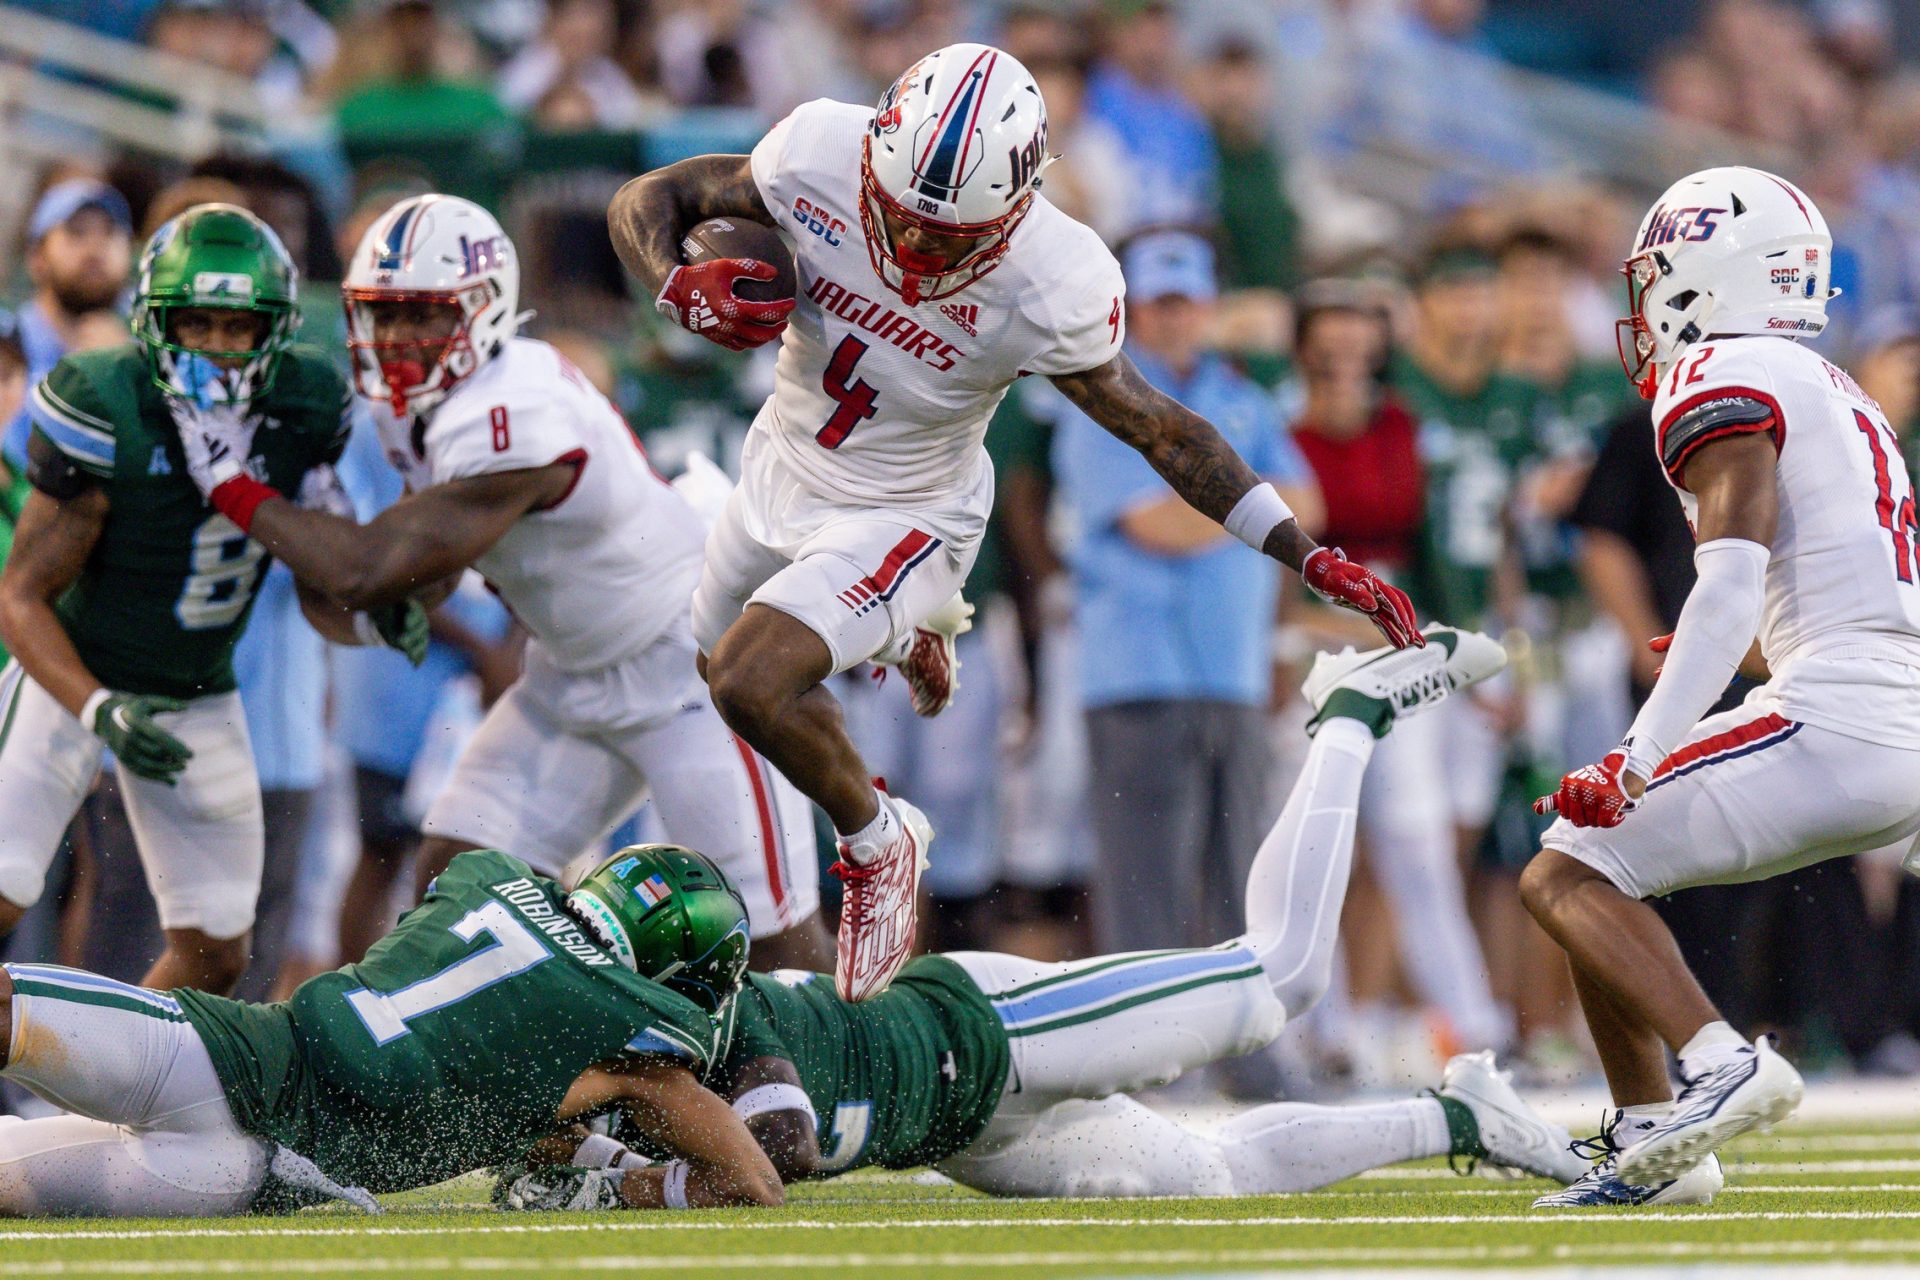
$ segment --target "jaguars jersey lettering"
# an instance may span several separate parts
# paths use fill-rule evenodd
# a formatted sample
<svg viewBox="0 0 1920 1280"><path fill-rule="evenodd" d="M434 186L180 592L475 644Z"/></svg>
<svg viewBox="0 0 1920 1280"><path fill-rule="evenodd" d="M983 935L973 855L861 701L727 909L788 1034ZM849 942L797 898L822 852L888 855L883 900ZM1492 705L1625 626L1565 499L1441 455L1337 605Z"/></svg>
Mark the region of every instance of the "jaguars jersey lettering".
<svg viewBox="0 0 1920 1280"><path fill-rule="evenodd" d="M556 1111L570 1086L591 1066L629 1056L655 1057L705 1072L713 1056L714 1027L703 1011L672 992L625 969L563 910L564 889L503 852L477 851L458 855L426 898L359 963L311 979L284 1004L254 1005L188 991L178 992L183 1009L206 1043L237 1120L246 1129L306 1155L334 1179L380 1191L411 1188L519 1157L533 1141L554 1131Z"/></svg>
<svg viewBox="0 0 1920 1280"><path fill-rule="evenodd" d="M836 1173L862 1167L908 1168L936 1162L962 1150L981 1133L1000 1101L1009 1066L1006 1035L992 1006L959 966L939 956L915 958L882 996L855 1005L837 999L830 977L796 971L750 975L729 1009L720 1075L731 1077L757 1057L782 1057L793 1063L816 1113L822 1167Z"/></svg>
<svg viewBox="0 0 1920 1280"><path fill-rule="evenodd" d="M1778 522L1769 557L1759 639L1786 717L1859 737L1920 749L1920 521L1897 437L1880 409L1844 371L1793 340L1755 335L1708 342L1689 349L1663 377L1653 405L1654 446L1691 525L1698 528L1698 500L1685 488L1688 465L1706 445L1734 435L1761 434L1777 448Z"/></svg>
<svg viewBox="0 0 1920 1280"><path fill-rule="evenodd" d="M567 464L575 469L574 485L552 506L524 514L474 564L562 671L596 670L639 651L675 624L688 606L700 570L705 528L683 498L655 473L624 419L553 346L517 337L475 374L459 383L425 423L397 418L382 404L373 410L386 454L413 491L485 474Z"/></svg>
<svg viewBox="0 0 1920 1280"><path fill-rule="evenodd" d="M265 550L206 504L188 474L176 426L139 347L128 345L67 356L34 389L28 406L34 433L61 461L104 489L110 504L104 528L79 578L54 605L57 615L89 670L108 688L188 699L235 689L231 657L269 563ZM295 494L309 469L338 460L346 440L347 389L333 363L315 349L296 347L284 357L270 391L254 402L253 469L281 493Z"/></svg>
<svg viewBox="0 0 1920 1280"><path fill-rule="evenodd" d="M764 203L793 247L800 292L776 362L772 413L763 413L753 429L769 433L777 460L820 496L857 505L912 506L973 493L987 464L982 446L988 422L1007 387L1022 374L1066 374L1098 367L1119 352L1124 335L1124 286L1116 260L1094 233L1039 197L995 270L950 298L909 306L873 273L859 211L859 178L863 138L873 119L872 109L819 99L797 108L753 149L750 166Z"/></svg>

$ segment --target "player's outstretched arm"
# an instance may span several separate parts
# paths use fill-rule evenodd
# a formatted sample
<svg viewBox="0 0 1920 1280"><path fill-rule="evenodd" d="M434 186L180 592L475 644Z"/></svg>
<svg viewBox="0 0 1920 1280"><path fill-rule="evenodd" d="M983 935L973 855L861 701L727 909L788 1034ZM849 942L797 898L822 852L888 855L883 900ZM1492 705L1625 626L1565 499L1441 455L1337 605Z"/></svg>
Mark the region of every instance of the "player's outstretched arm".
<svg viewBox="0 0 1920 1280"><path fill-rule="evenodd" d="M738 1115L723 1100L703 1086L687 1068L660 1062L639 1062L595 1069L596 1092L603 1088L617 1100L634 1126L655 1144L679 1157L665 1166L626 1171L621 1184L621 1202L631 1208L694 1208L745 1205L778 1206L785 1201L780 1176ZM581 1083L577 1083L568 1100L580 1096Z"/></svg>
<svg viewBox="0 0 1920 1280"><path fill-rule="evenodd" d="M1272 486L1263 482L1208 421L1151 385L1123 352L1095 369L1052 377L1052 381L1079 409L1115 436L1139 451L1183 500L1265 554L1300 573L1310 586L1330 602L1368 614L1388 641L1398 647L1423 643L1410 601L1401 591L1332 549L1322 548L1303 530Z"/></svg>
<svg viewBox="0 0 1920 1280"><path fill-rule="evenodd" d="M706 155L678 162L628 181L615 195L609 205L608 218L611 240L626 269L654 295L658 295L669 274L682 263L679 246L688 229L712 217L737 217L775 226L774 219L765 206L745 155Z"/></svg>
<svg viewBox="0 0 1920 1280"><path fill-rule="evenodd" d="M310 587L351 610L369 610L400 602L435 586L468 566L489 548L523 515L559 500L577 476L573 464L556 463L549 466L486 474L439 484L403 498L364 525L323 511L305 509L275 493L253 507L245 524L220 501L220 490L214 490L215 503Z"/></svg>

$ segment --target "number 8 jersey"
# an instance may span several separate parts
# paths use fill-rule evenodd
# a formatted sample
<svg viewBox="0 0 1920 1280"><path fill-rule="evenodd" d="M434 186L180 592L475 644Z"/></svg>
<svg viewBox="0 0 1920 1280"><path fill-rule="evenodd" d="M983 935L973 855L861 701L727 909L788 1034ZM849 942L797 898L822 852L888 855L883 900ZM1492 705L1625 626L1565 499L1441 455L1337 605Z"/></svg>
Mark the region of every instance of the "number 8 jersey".
<svg viewBox="0 0 1920 1280"><path fill-rule="evenodd" d="M1690 524L1697 529L1698 501L1684 486L1685 464L1705 444L1734 434L1765 433L1776 446L1779 518L1769 560L1759 641L1773 675L1768 688L1782 700L1781 715L1891 745L1920 748L1920 535L1913 488L1895 436L1879 407L1843 370L1788 338L1754 336L1713 340L1687 350L1663 376L1653 407L1657 450Z"/></svg>
<svg viewBox="0 0 1920 1280"><path fill-rule="evenodd" d="M952 501L976 490L989 466L982 445L989 420L1008 384L1023 374L1059 375L1097 368L1119 351L1124 333L1123 282L1117 262L1095 234L1038 196L997 268L952 297L908 306L872 269L859 211L862 138L874 121L873 109L822 99L801 106L768 133L752 151L751 170L765 205L792 246L798 273L798 302L780 346L773 399L754 425L772 441L774 456L818 496L849 505L911 507ZM959 162L991 166L1018 163L1018 157L989 155Z"/></svg>
<svg viewBox="0 0 1920 1280"><path fill-rule="evenodd" d="M76 495L91 484L104 489L110 503L103 530L80 577L56 604L56 613L88 669L109 689L187 699L235 690L232 655L267 567L266 550L206 504L188 474L176 426L139 346L129 345L66 356L34 389L28 406L33 429L30 474L38 488L57 497ZM331 362L312 347L288 352L269 391L251 404L253 469L281 493L296 494L309 469L338 460L346 439L347 386Z"/></svg>

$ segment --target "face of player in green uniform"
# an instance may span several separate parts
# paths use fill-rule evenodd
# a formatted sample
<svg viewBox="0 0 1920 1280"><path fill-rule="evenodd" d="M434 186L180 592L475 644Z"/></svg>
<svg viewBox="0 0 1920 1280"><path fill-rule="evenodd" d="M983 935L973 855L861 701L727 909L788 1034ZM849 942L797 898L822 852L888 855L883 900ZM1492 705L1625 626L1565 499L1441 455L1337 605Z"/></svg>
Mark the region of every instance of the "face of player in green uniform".
<svg viewBox="0 0 1920 1280"><path fill-rule="evenodd" d="M230 372L242 368L266 341L270 322L264 313L248 309L197 307L172 308L168 317L169 339L186 350L204 354L216 365Z"/></svg>

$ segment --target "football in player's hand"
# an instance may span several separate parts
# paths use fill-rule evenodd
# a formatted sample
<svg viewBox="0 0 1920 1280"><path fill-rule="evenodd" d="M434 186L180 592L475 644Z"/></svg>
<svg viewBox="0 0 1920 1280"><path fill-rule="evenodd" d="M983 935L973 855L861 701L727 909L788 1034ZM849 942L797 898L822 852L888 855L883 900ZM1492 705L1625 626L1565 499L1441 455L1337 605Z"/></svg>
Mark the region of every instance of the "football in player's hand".
<svg viewBox="0 0 1920 1280"><path fill-rule="evenodd" d="M744 219L717 217L699 223L688 231L681 245L683 260L690 265L718 258L747 259L770 264L777 274L772 280L738 279L734 285L735 294L742 299L760 302L789 300L796 296L797 278L793 257L777 232L766 225Z"/></svg>

